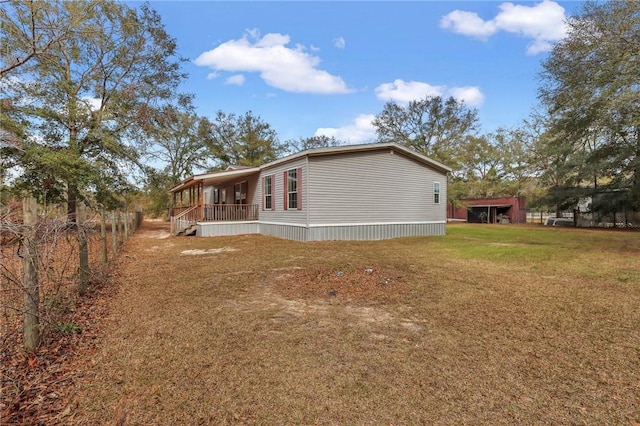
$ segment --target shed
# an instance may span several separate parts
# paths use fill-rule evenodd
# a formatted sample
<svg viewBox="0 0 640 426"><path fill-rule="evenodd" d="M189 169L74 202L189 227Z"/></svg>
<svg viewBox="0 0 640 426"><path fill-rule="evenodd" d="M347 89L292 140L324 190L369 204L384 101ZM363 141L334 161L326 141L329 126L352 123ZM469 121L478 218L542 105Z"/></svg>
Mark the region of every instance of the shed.
<svg viewBox="0 0 640 426"><path fill-rule="evenodd" d="M457 205L450 203L448 208L447 215L448 220L452 220L465 221L469 223L526 223L526 197L514 196L512 197L478 198L468 199L461 199Z"/></svg>

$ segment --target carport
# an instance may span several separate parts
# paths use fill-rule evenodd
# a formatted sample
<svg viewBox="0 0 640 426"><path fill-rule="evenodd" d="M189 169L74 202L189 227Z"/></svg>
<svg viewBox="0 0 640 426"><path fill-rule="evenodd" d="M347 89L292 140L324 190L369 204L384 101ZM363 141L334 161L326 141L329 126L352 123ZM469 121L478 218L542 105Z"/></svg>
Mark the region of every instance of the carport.
<svg viewBox="0 0 640 426"><path fill-rule="evenodd" d="M467 211L467 223L497 223L504 222L509 223L511 218L507 215L512 206L512 204L502 204L498 205L478 205L469 207Z"/></svg>

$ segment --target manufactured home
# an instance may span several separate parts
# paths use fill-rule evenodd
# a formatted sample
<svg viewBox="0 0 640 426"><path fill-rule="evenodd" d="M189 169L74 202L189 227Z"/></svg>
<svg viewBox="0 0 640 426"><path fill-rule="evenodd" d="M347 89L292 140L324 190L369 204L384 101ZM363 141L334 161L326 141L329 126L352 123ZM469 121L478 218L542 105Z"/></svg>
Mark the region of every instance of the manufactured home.
<svg viewBox="0 0 640 426"><path fill-rule="evenodd" d="M193 231L198 236L219 236L257 233L301 241L334 240L373 240L422 235L445 235L447 208L447 176L451 168L397 144L377 144L355 145L306 150L258 167L231 167L224 171L195 175L171 189L174 206L171 211L172 233L177 234Z"/></svg>

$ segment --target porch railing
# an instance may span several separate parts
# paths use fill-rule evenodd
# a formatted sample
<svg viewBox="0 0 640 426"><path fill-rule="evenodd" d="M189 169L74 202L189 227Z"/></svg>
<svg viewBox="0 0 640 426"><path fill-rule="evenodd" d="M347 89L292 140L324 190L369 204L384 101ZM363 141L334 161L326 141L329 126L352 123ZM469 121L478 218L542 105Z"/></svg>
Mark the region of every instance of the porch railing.
<svg viewBox="0 0 640 426"><path fill-rule="evenodd" d="M258 214L259 210L258 205L250 204L205 204L204 209L204 221L249 221L258 220Z"/></svg>

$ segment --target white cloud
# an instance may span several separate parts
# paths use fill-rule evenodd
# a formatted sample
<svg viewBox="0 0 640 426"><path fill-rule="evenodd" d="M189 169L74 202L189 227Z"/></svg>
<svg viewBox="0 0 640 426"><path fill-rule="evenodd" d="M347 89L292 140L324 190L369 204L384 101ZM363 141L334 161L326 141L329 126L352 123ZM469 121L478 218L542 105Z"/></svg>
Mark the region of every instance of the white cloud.
<svg viewBox="0 0 640 426"><path fill-rule="evenodd" d="M445 86L433 86L427 83L411 81L412 82L406 82L400 79L396 79L391 83L383 83L374 90L378 98L384 101L393 101L401 103L407 103L411 101L423 98L427 96L442 96L446 88Z"/></svg>
<svg viewBox="0 0 640 426"><path fill-rule="evenodd" d="M340 77L318 68L320 61L318 57L307 53L304 46L298 45L292 48L287 46L290 41L290 36L277 33L269 33L258 39L258 30L250 30L241 39L224 42L213 49L203 53L194 60L196 65L209 67L216 71L239 72L257 72L267 85L289 92L308 93L347 93L352 92Z"/></svg>
<svg viewBox="0 0 640 426"><path fill-rule="evenodd" d="M101 108L102 104L102 100L98 98L90 97L82 97L81 100L89 110L93 111L97 111Z"/></svg>
<svg viewBox="0 0 640 426"><path fill-rule="evenodd" d="M339 37L333 40L333 46L340 49L344 49L346 46L346 42L344 38L343 37Z"/></svg>
<svg viewBox="0 0 640 426"><path fill-rule="evenodd" d="M412 101L422 99L429 96L453 97L458 100L463 101L468 105L474 107L479 107L484 101L484 96L478 87L473 86L459 87L436 86L423 82L418 82L414 81L406 82L400 79L396 79L391 83L383 83L375 89L376 94L378 98L384 101L391 101L406 104Z"/></svg>
<svg viewBox="0 0 640 426"><path fill-rule="evenodd" d="M450 96L460 101L463 101L467 105L474 107L480 107L484 102L484 95L478 87L472 86L468 86L466 87L454 87L447 90L445 94L447 97Z"/></svg>
<svg viewBox="0 0 640 426"><path fill-rule="evenodd" d="M218 74L217 72L210 72L212 73L208 73L206 77L207 80L212 80L216 78L217 78Z"/></svg>
<svg viewBox="0 0 640 426"><path fill-rule="evenodd" d="M518 5L508 2L502 3L499 7L500 11L493 19L485 21L473 12L456 10L444 16L439 23L441 27L461 34L476 37L484 41L499 31L503 31L516 34L532 40L527 49L528 54L533 55L550 50L553 43L563 39L567 32L565 9L553 0L544 0L532 6Z"/></svg>
<svg viewBox="0 0 640 426"><path fill-rule="evenodd" d="M446 29L453 29L454 32L465 35L472 36L485 40L490 36L494 34L497 30L495 23L491 21L485 21L474 12L456 10L446 15L441 19L440 26Z"/></svg>
<svg viewBox="0 0 640 426"><path fill-rule="evenodd" d="M226 84L233 85L241 86L245 83L245 79L244 75L240 74L236 74L226 79Z"/></svg>
<svg viewBox="0 0 640 426"><path fill-rule="evenodd" d="M375 127L371 124L376 115L368 114L362 114L355 118L353 122L345 126L337 128L318 128L313 136L320 136L335 137L337 140L346 142L348 144L356 144L369 142L375 139L376 135Z"/></svg>
<svg viewBox="0 0 640 426"><path fill-rule="evenodd" d="M251 29L246 29L245 31L251 38L256 39L260 36L260 31L258 28L255 28Z"/></svg>

